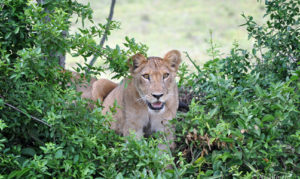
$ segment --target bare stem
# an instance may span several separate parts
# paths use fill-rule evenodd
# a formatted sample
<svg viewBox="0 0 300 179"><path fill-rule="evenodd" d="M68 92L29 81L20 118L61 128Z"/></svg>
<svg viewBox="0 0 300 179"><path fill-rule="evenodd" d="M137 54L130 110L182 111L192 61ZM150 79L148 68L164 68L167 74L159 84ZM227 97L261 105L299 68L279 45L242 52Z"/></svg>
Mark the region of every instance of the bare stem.
<svg viewBox="0 0 300 179"><path fill-rule="evenodd" d="M114 9L116 1L117 0L112 0L111 3L110 10L107 23L105 29L105 31L100 42L100 48L102 48L107 37L108 31L109 31L109 27L111 23L113 17ZM90 61L89 65L92 66L93 66L95 62L98 57L97 55L94 55L93 59Z"/></svg>
<svg viewBox="0 0 300 179"><path fill-rule="evenodd" d="M48 126L49 127L53 127L51 125L44 121L35 117L24 112L18 108L8 103L4 103L5 105L21 113L31 117L32 119L43 124ZM4 97L0 96L0 97L4 99Z"/></svg>

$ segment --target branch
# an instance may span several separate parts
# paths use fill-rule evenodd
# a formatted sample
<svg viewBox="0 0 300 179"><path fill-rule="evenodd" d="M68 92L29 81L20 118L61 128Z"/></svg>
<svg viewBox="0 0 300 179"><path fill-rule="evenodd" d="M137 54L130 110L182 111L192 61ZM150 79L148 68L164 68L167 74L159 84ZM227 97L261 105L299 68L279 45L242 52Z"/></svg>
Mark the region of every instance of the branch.
<svg viewBox="0 0 300 179"><path fill-rule="evenodd" d="M194 66L200 74L201 70L197 64L192 60L187 52L183 52L187 55L186 56Z"/></svg>
<svg viewBox="0 0 300 179"><path fill-rule="evenodd" d="M46 125L51 128L52 126L46 122L33 116L28 114L24 112L18 108L10 104L6 103L4 103L5 105L21 113L29 116L34 120L43 124ZM0 97L4 99L3 95L2 97L1 95Z"/></svg>
<svg viewBox="0 0 300 179"><path fill-rule="evenodd" d="M112 0L111 3L110 10L107 23L105 29L105 31L100 42L100 48L102 48L107 37L107 36L109 29L110 23L111 23L114 11L115 4L116 0ZM90 61L89 65L92 66L93 66L95 62L98 57L97 55L94 55L93 59Z"/></svg>

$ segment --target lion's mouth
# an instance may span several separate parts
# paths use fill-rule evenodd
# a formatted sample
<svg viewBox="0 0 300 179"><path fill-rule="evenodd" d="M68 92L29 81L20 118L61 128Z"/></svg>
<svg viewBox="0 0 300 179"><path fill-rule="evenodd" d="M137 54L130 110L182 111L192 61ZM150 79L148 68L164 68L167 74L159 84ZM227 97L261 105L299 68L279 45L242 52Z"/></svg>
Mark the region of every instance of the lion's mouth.
<svg viewBox="0 0 300 179"><path fill-rule="evenodd" d="M163 108L165 104L165 103L158 101L157 102L151 103L147 102L149 108L153 110L159 110L163 109Z"/></svg>

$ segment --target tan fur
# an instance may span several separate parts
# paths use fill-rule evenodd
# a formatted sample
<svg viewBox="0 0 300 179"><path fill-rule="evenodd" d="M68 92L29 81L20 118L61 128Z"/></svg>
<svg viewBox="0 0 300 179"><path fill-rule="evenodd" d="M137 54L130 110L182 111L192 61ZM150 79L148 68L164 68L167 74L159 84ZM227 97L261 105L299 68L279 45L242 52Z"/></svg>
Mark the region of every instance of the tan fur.
<svg viewBox="0 0 300 179"><path fill-rule="evenodd" d="M118 86L118 84L106 79L100 79L93 83L92 88L92 99L96 101L98 99L100 99L100 101L103 101L106 97L114 88Z"/></svg>
<svg viewBox="0 0 300 179"><path fill-rule="evenodd" d="M76 86L76 90L83 93L82 94L81 96L82 98L91 99L97 102L98 98L100 101L103 101L106 96L115 88L118 84L106 79L101 79L97 80L96 78L92 77L91 78L89 82L85 79L83 79L83 82L77 85ZM73 80L79 80L80 78L80 74L76 73L77 72L72 72Z"/></svg>
<svg viewBox="0 0 300 179"><path fill-rule="evenodd" d="M174 141L173 128L168 123L169 120L173 119L176 115L178 104L178 89L175 80L177 70L181 61L181 54L176 50L172 50L166 54L164 58L156 57L149 57L147 60L142 54L137 54L130 58L128 62L131 74L131 78L124 79L117 87L112 90L104 100L103 104L104 108L103 113L108 113L113 106L116 100L118 106L116 109L116 113L113 114L115 121L111 122L111 128L115 130L119 133L125 136L129 135L132 130L136 135L139 138L157 131L165 132L168 141ZM160 145L160 149L166 149L166 145ZM171 149L175 147L174 142L170 145ZM148 73L149 77L149 81L146 77ZM97 89L102 91L101 87ZM161 105L163 109L159 109ZM165 79L164 76L168 76Z"/></svg>

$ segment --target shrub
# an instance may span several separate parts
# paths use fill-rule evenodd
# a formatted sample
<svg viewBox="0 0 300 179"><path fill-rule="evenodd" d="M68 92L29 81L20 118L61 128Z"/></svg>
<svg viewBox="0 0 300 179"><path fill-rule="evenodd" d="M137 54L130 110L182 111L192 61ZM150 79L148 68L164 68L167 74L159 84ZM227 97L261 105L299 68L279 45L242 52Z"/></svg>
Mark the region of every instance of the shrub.
<svg viewBox="0 0 300 179"><path fill-rule="evenodd" d="M187 176L191 173L196 177L212 176L219 177L244 177L248 178L259 177L275 177L282 176L294 178L299 175L299 169L300 165L298 157L300 151L299 142L299 90L299 28L297 29L299 22L299 2L279 0L280 1L266 1L266 16L270 16L265 25L260 26L256 24L251 16L245 17L247 21L245 24L249 33L249 37L256 40L251 53L239 48L236 42L227 58L219 58L218 52L212 40L210 52L213 58L201 67L197 66L192 59L190 59L197 69L196 73L181 76L181 87L190 87L191 93L201 94L193 99L188 113L179 115L180 121L174 121L177 127L176 132L178 139L179 149L186 158L185 163L189 164Z"/></svg>
<svg viewBox="0 0 300 179"><path fill-rule="evenodd" d="M38 4L32 1L22 0L6 0L0 2L0 50L1 54L0 69L0 148L0 176L6 178L42 178L47 177L70 178L86 178L99 177L114 178L118 176L125 176L144 175L145 170L155 176L160 174L162 169L170 164L170 157L166 155L158 155L157 142L153 140L134 141L132 136L126 141L108 128L109 116L102 116L100 105L92 111L88 110L88 104L92 101L82 100L79 93L69 86L71 73L62 73L62 69L59 65L59 55L69 53L75 56L82 56L86 60L94 54L107 59L113 58L117 61L107 60L107 66L92 68L86 65L78 65L77 72L84 72L91 68L90 73L98 73L105 68L115 69L117 76L121 76L127 73L124 58L134 53L143 52L147 49L145 45L136 43L134 39L126 38L125 49L119 49L121 47L100 49L96 42L93 38L103 34L105 26L101 24L94 25L92 19L92 11L89 6L82 5L74 1L65 0L61 1L46 1L42 4ZM61 33L68 30L71 24L70 19L73 13L81 17L83 22L87 19L93 24L90 28L82 27L77 33L65 35ZM112 21L111 28L117 28L117 23Z"/></svg>
<svg viewBox="0 0 300 179"><path fill-rule="evenodd" d="M259 25L254 21L253 17L243 15L246 20L245 27L246 25L249 37L255 40L254 48L252 48L252 52L253 56L256 61L256 68L253 70L259 72L261 76L270 76L265 78L270 78L274 80L272 82L279 80L285 80L285 78L292 76L291 71L297 69L300 57L299 46L299 38L300 34L299 27L299 12L300 2L292 0L293 1L281 0L276 0L272 1L265 1L266 8L266 12L265 17L268 18L265 24ZM271 71L274 73L267 73Z"/></svg>

